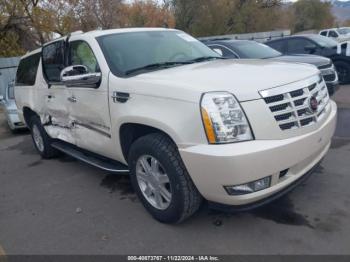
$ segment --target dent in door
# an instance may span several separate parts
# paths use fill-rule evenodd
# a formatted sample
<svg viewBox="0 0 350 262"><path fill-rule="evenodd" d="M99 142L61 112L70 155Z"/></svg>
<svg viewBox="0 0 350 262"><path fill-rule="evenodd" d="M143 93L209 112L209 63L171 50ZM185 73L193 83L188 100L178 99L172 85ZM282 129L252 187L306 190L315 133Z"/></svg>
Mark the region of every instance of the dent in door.
<svg viewBox="0 0 350 262"><path fill-rule="evenodd" d="M70 116L69 112L69 108L63 103L54 107L46 106L43 111L44 113L40 116L42 124L50 137L62 140L70 143L75 144L74 133L75 126L74 124L75 120Z"/></svg>

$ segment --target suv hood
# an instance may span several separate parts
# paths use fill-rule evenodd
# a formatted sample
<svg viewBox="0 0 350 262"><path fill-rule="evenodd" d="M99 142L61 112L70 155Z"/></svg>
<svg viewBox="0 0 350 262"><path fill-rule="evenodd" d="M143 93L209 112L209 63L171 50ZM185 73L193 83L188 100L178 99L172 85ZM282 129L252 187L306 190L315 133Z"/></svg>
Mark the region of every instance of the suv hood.
<svg viewBox="0 0 350 262"><path fill-rule="evenodd" d="M282 55L282 56L271 58L271 60L276 61L290 62L299 63L304 63L311 64L317 66L317 67L326 65L331 64L331 60L328 58L323 57L314 55Z"/></svg>
<svg viewBox="0 0 350 262"><path fill-rule="evenodd" d="M311 65L297 64L259 60L243 60L230 60L218 60L175 67L171 68L142 74L126 79L131 90L130 91L141 94L198 102L200 97L204 92L219 91L228 91L235 95L239 101L245 101L249 100L260 99L259 91L285 85L294 82L308 78L319 73L318 69Z"/></svg>

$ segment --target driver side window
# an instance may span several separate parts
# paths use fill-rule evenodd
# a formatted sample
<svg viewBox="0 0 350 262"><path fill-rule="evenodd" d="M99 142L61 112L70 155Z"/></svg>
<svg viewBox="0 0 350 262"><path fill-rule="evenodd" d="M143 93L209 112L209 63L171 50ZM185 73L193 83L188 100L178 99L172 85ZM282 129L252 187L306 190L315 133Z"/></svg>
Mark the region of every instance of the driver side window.
<svg viewBox="0 0 350 262"><path fill-rule="evenodd" d="M88 44L86 42L82 41L74 41L70 43L70 46L69 65L83 65L87 67L89 72L89 73L93 73L100 72L100 69L96 58L92 50Z"/></svg>
<svg viewBox="0 0 350 262"><path fill-rule="evenodd" d="M332 37L337 38L338 36L338 34L333 30L331 31L329 31L329 37Z"/></svg>
<svg viewBox="0 0 350 262"><path fill-rule="evenodd" d="M305 47L312 47L316 48L316 45L310 41L303 38L297 38L293 39L290 39L287 44L288 52L288 53L293 54L308 54L310 53L309 50L306 50Z"/></svg>

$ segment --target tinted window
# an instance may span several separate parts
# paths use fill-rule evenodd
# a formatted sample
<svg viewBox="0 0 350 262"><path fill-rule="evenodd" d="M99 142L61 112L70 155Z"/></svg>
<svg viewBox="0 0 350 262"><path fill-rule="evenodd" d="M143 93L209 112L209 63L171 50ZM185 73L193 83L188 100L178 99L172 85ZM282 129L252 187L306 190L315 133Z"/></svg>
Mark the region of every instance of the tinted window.
<svg viewBox="0 0 350 262"><path fill-rule="evenodd" d="M49 82L59 82L60 80L60 73L61 71L64 67L64 41L60 41L48 45L43 48L43 68L45 76Z"/></svg>
<svg viewBox="0 0 350 262"><path fill-rule="evenodd" d="M308 54L309 52L310 51L306 51L305 48L307 46L312 46L316 47L316 45L310 41L306 39L302 38L297 38L295 39L289 39L287 42L287 52L293 54Z"/></svg>
<svg viewBox="0 0 350 262"><path fill-rule="evenodd" d="M24 85L31 86L35 84L35 82L37 71L38 66L40 59L40 52L35 54L27 57L21 60L18 67L16 77L16 85Z"/></svg>
<svg viewBox="0 0 350 262"><path fill-rule="evenodd" d="M350 28L341 28L337 30L339 34L343 34L342 35L346 34L350 34Z"/></svg>
<svg viewBox="0 0 350 262"><path fill-rule="evenodd" d="M284 52L284 41L273 41L275 42L270 42L266 43L267 45L276 50L282 53Z"/></svg>
<svg viewBox="0 0 350 262"><path fill-rule="evenodd" d="M322 31L320 34L320 35L325 36L327 36L327 31Z"/></svg>
<svg viewBox="0 0 350 262"><path fill-rule="evenodd" d="M75 41L70 43L70 59L69 64L72 65L82 65L86 66L91 73L98 72L100 71L99 64L98 66L97 60L93 52L90 47L86 42L82 41Z"/></svg>
<svg viewBox="0 0 350 262"><path fill-rule="evenodd" d="M243 41L241 42L236 42L232 43L241 58L262 59L276 57L281 55L281 53L266 45L262 44L252 41Z"/></svg>
<svg viewBox="0 0 350 262"><path fill-rule="evenodd" d="M105 57L112 72L117 75L121 76L126 75L127 72L149 65L161 63L174 62L187 62L197 58L206 57L220 58L220 56L202 43L184 32L178 31L167 31L148 31L140 32L120 33L105 35L97 38Z"/></svg>

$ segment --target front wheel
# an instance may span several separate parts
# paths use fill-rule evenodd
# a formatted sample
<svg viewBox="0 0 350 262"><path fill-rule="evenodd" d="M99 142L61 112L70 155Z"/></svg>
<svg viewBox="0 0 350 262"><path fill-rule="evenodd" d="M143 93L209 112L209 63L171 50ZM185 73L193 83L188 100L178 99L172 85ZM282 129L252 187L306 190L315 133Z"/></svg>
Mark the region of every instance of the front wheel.
<svg viewBox="0 0 350 262"><path fill-rule="evenodd" d="M202 198L192 181L183 163L176 146L166 135L154 133L140 138L132 145L129 155L129 164L131 171L131 181L134 188L142 203L152 216L159 221L165 223L178 223L189 217L197 211L201 203Z"/></svg>
<svg viewBox="0 0 350 262"><path fill-rule="evenodd" d="M341 84L345 84L350 82L350 63L349 63L342 61L336 61L335 60L334 65L338 74L339 81Z"/></svg>

